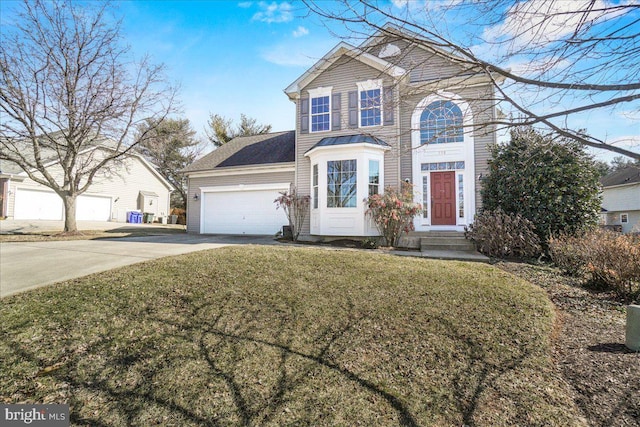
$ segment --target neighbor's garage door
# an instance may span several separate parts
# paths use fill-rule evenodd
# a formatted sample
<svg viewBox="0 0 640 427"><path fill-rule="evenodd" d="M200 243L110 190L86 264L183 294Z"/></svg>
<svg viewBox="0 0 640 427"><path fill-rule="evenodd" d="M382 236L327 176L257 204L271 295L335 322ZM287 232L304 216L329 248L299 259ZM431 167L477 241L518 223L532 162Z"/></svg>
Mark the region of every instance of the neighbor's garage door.
<svg viewBox="0 0 640 427"><path fill-rule="evenodd" d="M277 190L272 189L264 190L259 190L224 192L202 192L202 205L203 224L201 232L209 234L242 234L273 235L288 223L286 215L282 209L277 209L274 201L279 195L279 191L286 191L287 187Z"/></svg>
<svg viewBox="0 0 640 427"><path fill-rule="evenodd" d="M81 195L77 198L76 205L76 219L79 220L106 221L110 221L111 209L111 198L109 197Z"/></svg>
<svg viewBox="0 0 640 427"><path fill-rule="evenodd" d="M33 220L62 220L64 217L64 210L62 200L56 193L36 190L18 188L16 192L14 214L14 218L24 220L28 219ZM81 195L77 197L76 206L76 220L109 221L111 212L111 197L106 197Z"/></svg>
<svg viewBox="0 0 640 427"><path fill-rule="evenodd" d="M61 198L57 194L52 192L22 189L18 188L15 195L14 218L19 219L50 220L61 220L63 217L63 206Z"/></svg>

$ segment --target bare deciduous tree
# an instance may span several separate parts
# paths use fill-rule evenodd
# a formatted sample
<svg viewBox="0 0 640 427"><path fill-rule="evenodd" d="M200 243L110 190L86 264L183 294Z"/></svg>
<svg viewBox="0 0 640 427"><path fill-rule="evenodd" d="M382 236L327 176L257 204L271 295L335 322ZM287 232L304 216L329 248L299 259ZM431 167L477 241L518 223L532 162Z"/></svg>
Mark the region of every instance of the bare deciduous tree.
<svg viewBox="0 0 640 427"><path fill-rule="evenodd" d="M120 23L111 17L108 2L79 3L68 0L24 0L13 25L3 23L0 50L0 159L17 164L34 181L55 191L63 200L65 215L64 232L76 232L76 197L88 190L97 173L104 173L115 161L124 157L135 146L146 139L153 129L137 134L137 125L148 118L158 125L173 110L175 91L165 80L163 66L150 64L148 57L136 62L129 57L129 49L121 44Z"/></svg>
<svg viewBox="0 0 640 427"><path fill-rule="evenodd" d="M566 1L561 0L531 1L498 0L466 2L451 1L433 2L395 0L391 3L372 0L329 2L305 0L308 9L323 19L344 24L345 31L342 36L352 41L368 37L376 31L437 52L449 52L462 71L459 76L463 81L469 70L480 71L496 83L495 101L501 110L508 113L483 126L494 125L503 128L526 125L540 125L563 137L573 139L591 147L607 150L640 160L640 153L615 145L623 142L596 138L580 130L585 124L572 125L572 119L580 113L592 111L608 116L624 108L636 115L640 110L640 68L638 61L640 54L640 4L633 2L610 3L602 0ZM389 23L402 30L402 34L390 30ZM496 80L505 80L499 86Z"/></svg>

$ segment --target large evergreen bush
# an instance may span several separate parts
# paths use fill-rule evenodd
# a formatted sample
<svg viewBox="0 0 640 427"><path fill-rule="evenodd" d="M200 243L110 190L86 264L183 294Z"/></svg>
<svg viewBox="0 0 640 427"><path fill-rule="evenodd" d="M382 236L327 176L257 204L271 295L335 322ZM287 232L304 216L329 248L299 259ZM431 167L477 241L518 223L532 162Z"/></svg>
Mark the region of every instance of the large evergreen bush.
<svg viewBox="0 0 640 427"><path fill-rule="evenodd" d="M601 204L599 192L599 174L596 164L583 146L573 141L543 135L531 127L521 127L512 129L510 142L503 145L497 145L491 148L492 159L489 163L490 171L483 183L483 197L484 209L489 210L501 209L508 214L519 214L533 223L542 243L546 247L550 236L562 234L577 234L597 224Z"/></svg>

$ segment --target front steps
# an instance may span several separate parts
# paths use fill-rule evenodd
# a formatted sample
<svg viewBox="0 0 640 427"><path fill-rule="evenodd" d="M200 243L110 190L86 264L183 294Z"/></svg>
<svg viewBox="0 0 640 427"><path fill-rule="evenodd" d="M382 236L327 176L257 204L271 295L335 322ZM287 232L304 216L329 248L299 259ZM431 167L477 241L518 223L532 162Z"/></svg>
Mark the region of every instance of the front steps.
<svg viewBox="0 0 640 427"><path fill-rule="evenodd" d="M431 232L421 233L420 238L420 247L421 251L451 251L474 252L476 251L474 244L469 240L465 239L463 232L449 231L429 231Z"/></svg>
<svg viewBox="0 0 640 427"><path fill-rule="evenodd" d="M489 258L477 252L473 243L469 240L465 239L463 232L451 231L431 231L427 232L412 232L402 236L399 246L409 248L420 250L420 256L426 258L430 258L454 260L461 260L485 262L490 262Z"/></svg>

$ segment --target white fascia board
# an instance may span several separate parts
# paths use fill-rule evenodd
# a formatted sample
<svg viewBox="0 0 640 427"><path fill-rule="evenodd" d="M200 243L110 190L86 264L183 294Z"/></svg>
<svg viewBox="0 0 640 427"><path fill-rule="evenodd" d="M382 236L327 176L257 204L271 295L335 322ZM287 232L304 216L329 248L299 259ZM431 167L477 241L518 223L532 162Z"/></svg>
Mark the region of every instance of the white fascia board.
<svg viewBox="0 0 640 427"><path fill-rule="evenodd" d="M640 186L640 182L632 182L634 183L629 183L614 185L603 187L602 186L603 191L609 189L614 189L624 187L629 187L637 185Z"/></svg>
<svg viewBox="0 0 640 427"><path fill-rule="evenodd" d="M295 164L293 163L287 163L286 166L276 166L272 165L268 166L259 166L239 167L224 169L218 169L190 172L186 172L185 175L191 178L199 178L221 176L243 175L259 173L295 172Z"/></svg>
<svg viewBox="0 0 640 427"><path fill-rule="evenodd" d="M408 74L406 70L387 61L367 53L345 42L341 42L284 90L290 99L297 99L302 88L333 64L338 59L345 54L368 65L397 79L398 79Z"/></svg>
<svg viewBox="0 0 640 427"><path fill-rule="evenodd" d="M291 183L286 182L282 183L262 184L248 184L250 185L240 184L235 185L221 186L199 187L200 192L204 193L219 192L234 192L245 191L278 190L289 190Z"/></svg>
<svg viewBox="0 0 640 427"><path fill-rule="evenodd" d="M355 151L359 151L362 149L368 149L378 151L386 151L391 150L391 147L368 143L354 143L352 144L345 144L326 146L315 147L304 154L305 157L310 157L314 154L320 152L338 152Z"/></svg>

